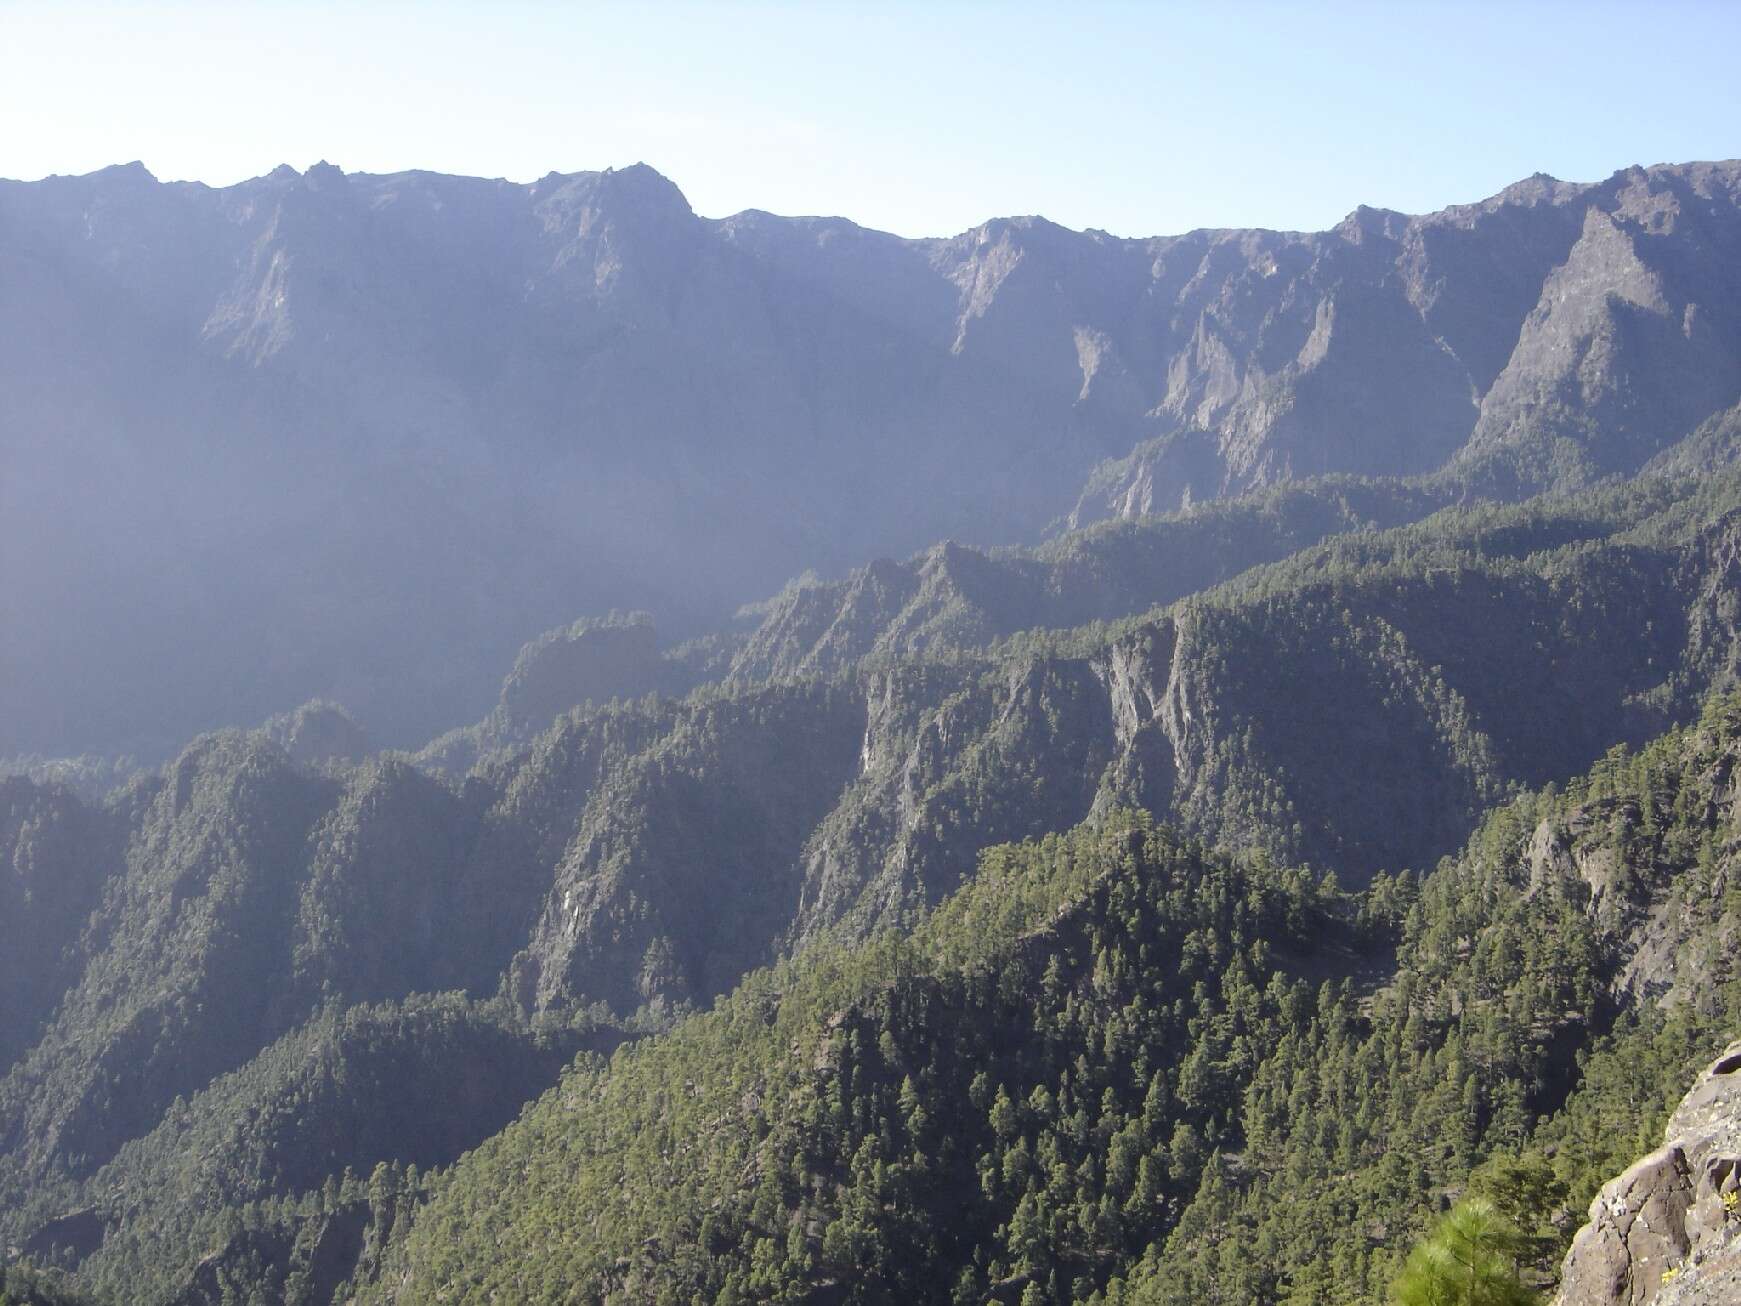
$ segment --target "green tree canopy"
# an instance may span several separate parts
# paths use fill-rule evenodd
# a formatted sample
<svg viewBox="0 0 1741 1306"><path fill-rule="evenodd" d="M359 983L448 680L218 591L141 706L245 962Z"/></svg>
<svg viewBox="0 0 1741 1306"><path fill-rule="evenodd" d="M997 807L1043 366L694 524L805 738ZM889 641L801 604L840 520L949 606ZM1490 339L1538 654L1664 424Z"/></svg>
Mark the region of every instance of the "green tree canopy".
<svg viewBox="0 0 1741 1306"><path fill-rule="evenodd" d="M1491 1200L1484 1197L1472 1197L1459 1202L1409 1256L1393 1287L1394 1306L1530 1306L1538 1299L1518 1280L1517 1261L1524 1240Z"/></svg>

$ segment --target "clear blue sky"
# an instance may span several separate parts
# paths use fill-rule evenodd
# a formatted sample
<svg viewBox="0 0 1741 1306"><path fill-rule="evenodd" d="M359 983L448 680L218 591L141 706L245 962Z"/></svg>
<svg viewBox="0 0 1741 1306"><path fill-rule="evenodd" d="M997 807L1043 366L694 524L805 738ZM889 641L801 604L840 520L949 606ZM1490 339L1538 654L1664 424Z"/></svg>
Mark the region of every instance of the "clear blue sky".
<svg viewBox="0 0 1741 1306"><path fill-rule="evenodd" d="M1361 202L1416 212L1478 198L1536 170L1593 181L1631 163L1741 156L1741 3L1237 4L815 3L811 4L303 3L233 0L227 4L0 0L0 176L30 178L140 158L159 176L226 184L288 162L300 168L324 157L352 171L417 167L514 179L646 160L677 182L700 213L719 216L745 208L840 215L905 234L952 234L993 215L1039 212L1066 224L1140 236L1222 224L1321 229Z"/></svg>

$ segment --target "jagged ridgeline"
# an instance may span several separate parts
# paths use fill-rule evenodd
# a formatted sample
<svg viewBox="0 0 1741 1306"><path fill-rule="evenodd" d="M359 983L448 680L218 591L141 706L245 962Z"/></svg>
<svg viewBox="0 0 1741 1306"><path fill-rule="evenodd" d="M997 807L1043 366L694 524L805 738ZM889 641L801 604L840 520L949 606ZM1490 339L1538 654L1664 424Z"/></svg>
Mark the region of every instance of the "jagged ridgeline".
<svg viewBox="0 0 1741 1306"><path fill-rule="evenodd" d="M156 181L141 165L0 185L0 453L11 479L35 491L0 518L0 587L10 604L0 688L0 754L130 751L155 762L200 730L263 717L314 696L341 700L381 739L403 747L484 711L502 667L529 633L611 606L648 606L686 637L807 565L828 574L953 537L977 544L1034 543L1053 525L1156 512L1317 475L1446 476L1483 495L1510 497L1632 473L1741 397L1741 163L1630 168L1592 186L1533 176L1486 200L1416 217L1363 207L1321 234L1221 229L1139 240L1068 230L1039 218L994 219L948 239L905 240L836 219L696 215L673 183L645 166L512 183L415 172L378 176L286 167L228 188Z"/></svg>
<svg viewBox="0 0 1741 1306"><path fill-rule="evenodd" d="M1074 529L1038 548L983 551L946 541L902 563L883 558L830 583L806 573L766 600L746 605L726 627L660 652L651 615L640 612L579 621L548 632L522 648L490 714L474 725L445 733L419 752L419 763L458 778L490 753L524 747L566 709L587 701L684 692L702 683L756 684L771 679L837 675L851 668L921 657L959 656L1016 633L1037 628L1063 629L1121 618L1172 602L1339 533L1397 526L1418 520L1455 499L1459 490L1449 484L1326 476L1173 513Z"/></svg>
<svg viewBox="0 0 1741 1306"><path fill-rule="evenodd" d="M708 1014L575 1069L520 1120L433 1183L431 1203L395 1235L362 1301L1379 1302L1403 1255L1450 1194L1488 1191L1526 1231L1527 1269L1545 1283L1595 1186L1657 1133L1693 1069L1728 1041L1741 1007L1731 941L1741 924L1736 769L1741 760L1741 698L1721 697L1696 722L1633 754L1617 748L1575 784L1530 794L1492 813L1461 853L1426 876L1382 876L1360 895L1261 856L1214 853L1137 815L1115 811L1073 833L987 852L976 877L906 936L889 934L756 973Z"/></svg>
<svg viewBox="0 0 1741 1306"><path fill-rule="evenodd" d="M1351 884L1380 869L1425 864L1459 844L1482 810L1515 786L1570 775L1619 739L1640 740L1694 711L1701 690L1727 673L1731 479L1698 491L1661 482L1517 508L1448 511L1407 530L1347 534L1198 599L1115 623L839 665L828 679L728 681L681 702L569 715L526 749L495 753L474 774L543 831L540 857L556 876L513 974L516 996L538 1008L598 997L625 1011L645 1001L707 1001L743 960L846 923L858 934L901 920L954 887L982 845L1068 828L1105 805L1136 804L1210 840L1334 867ZM785 624L784 605L763 624ZM742 928L719 928L722 910Z"/></svg>
<svg viewBox="0 0 1741 1306"><path fill-rule="evenodd" d="M1006 1188L980 1186L971 1230L940 1232L927 1264L1043 1295L1142 1279L1149 1250L1176 1226L1167 1276L1191 1275L1252 1184L1244 1088L1279 1070L1269 1054L1342 1027L1354 1047L1379 1009L1335 988L1320 1015L1323 978L1383 984L1396 932L1417 948L1401 867L1425 868L1460 847L1491 805L1696 716L1701 699L1733 674L1741 480L1710 472L1693 480L1664 476L1514 507L1451 507L1402 527L1434 504L1408 487L1306 486L1195 518L1097 527L1042 557L937 551L913 596L866 608L859 582L797 588L703 650L723 678L682 696L595 702L542 725L570 656L594 698L626 692L616 675L649 640L638 617L574 627L529 653L476 739L471 773L452 776L452 750L354 761L355 731L320 708L251 734L214 734L94 806L60 785L15 778L4 787L6 939L31 970L10 997L0 1092L0 1240L123 1301L322 1300L350 1273L370 1279L400 1210L421 1200L426 1177L504 1125L574 1051L665 1028L781 955L852 974L854 943L913 924L964 883L969 894L896 951L947 989L964 1039L975 980L939 923L982 902L987 947L1014 884L1038 921L1126 881L1130 920L1112 993L1155 1009L1146 1078L1114 1087L1123 1129L1164 1076L1162 1137L1146 1135L1149 1207L1118 1190L1104 1225L1029 1268L998 1228L1058 1205L1021 1204L1045 1139L1031 1131ZM1175 542L1228 531L1252 560L1309 547L1169 606L1071 629L1006 634L1012 614L963 577L1033 575L1144 554L1152 531ZM1523 1104L1500 1107L1503 1059L1453 1075L1444 1039L1480 1005L1456 991L1441 1004L1411 1003L1410 1072L1512 1123L1558 1105L1569 1085L1516 1052ZM1092 1114L1108 1089L1063 1092L1061 1066L1108 1065L1101 1007L1069 1015L1077 989L1025 985L983 994L1008 1023L1090 1020L1070 1056L1042 1040L999 1073L1024 1111L1037 1089ZM1370 1289L1407 1232L1378 1215L1382 1237L1272 1261L1282 1286L1321 1271ZM985 846L1061 832L1135 806L1177 830L1120 842L1096 826L1045 853L999 853L982 893L972 872ZM1482 1132L1462 1152L1401 1176L1379 1169L1386 1202L1453 1183L1492 1141ZM1591 983L1564 999L1574 1037L1550 1042L1553 1066L1614 1008L1576 1006L1612 979L1599 948ZM1106 1142L1059 1138L1099 1211L1108 1191ZM757 1235L802 1258L837 1217L805 1214L802 1234L753 1213ZM628 1269L651 1283L678 1249L674 1235L649 1228L663 1252ZM714 1025L683 1026L680 1040L739 1025L735 997ZM970 1129L967 1108L927 1101L931 1112ZM1433 883L1455 886L1488 862L1467 860ZM1281 913L1249 918L1237 904L1254 894ZM1057 964L1095 966L1092 939ZM1350 1148L1379 1127L1357 1115ZM1178 885L1221 885L1197 903ZM762 1168L740 1175L762 1201ZM976 952L991 973L1017 962Z"/></svg>

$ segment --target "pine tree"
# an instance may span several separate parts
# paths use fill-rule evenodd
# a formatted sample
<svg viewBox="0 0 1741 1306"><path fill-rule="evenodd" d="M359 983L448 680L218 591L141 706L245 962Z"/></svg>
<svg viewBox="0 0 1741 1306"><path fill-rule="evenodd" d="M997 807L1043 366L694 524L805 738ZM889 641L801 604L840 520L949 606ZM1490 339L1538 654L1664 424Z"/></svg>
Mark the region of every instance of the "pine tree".
<svg viewBox="0 0 1741 1306"><path fill-rule="evenodd" d="M1493 1203L1485 1198L1473 1197L1458 1203L1435 1227L1430 1236L1413 1250L1394 1284L1392 1296L1395 1306L1532 1306L1537 1297L1518 1281L1517 1260L1521 1238Z"/></svg>

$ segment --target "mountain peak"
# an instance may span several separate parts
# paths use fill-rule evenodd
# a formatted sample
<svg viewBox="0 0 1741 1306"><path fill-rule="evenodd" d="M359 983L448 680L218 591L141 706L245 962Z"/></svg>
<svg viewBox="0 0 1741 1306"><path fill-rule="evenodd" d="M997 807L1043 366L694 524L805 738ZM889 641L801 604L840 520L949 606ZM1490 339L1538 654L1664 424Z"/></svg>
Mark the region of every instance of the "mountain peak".
<svg viewBox="0 0 1741 1306"><path fill-rule="evenodd" d="M1401 226L1407 222L1406 216L1394 210L1379 208L1362 204L1357 206L1335 230L1352 243L1360 243L1367 237L1396 237Z"/></svg>
<svg viewBox="0 0 1741 1306"><path fill-rule="evenodd" d="M637 162L624 168L608 168L597 175L600 192L644 208L677 212L687 216L693 215L693 210L680 188L668 178L644 162Z"/></svg>
<svg viewBox="0 0 1741 1306"><path fill-rule="evenodd" d="M528 187L537 210L548 215L590 212L586 225L602 220L640 225L662 226L694 219L694 212L680 189L661 173L642 162L622 168L609 168L599 171L548 174Z"/></svg>
<svg viewBox="0 0 1741 1306"><path fill-rule="evenodd" d="M103 180L155 184L158 180L142 161L134 160L129 162L115 164L101 169L92 175Z"/></svg>

